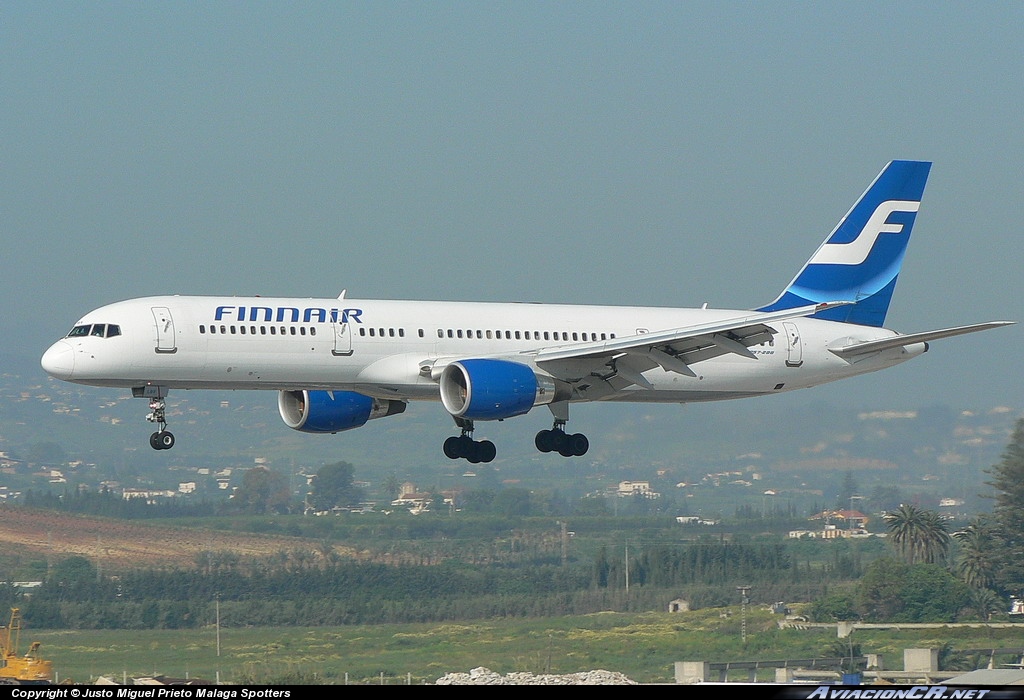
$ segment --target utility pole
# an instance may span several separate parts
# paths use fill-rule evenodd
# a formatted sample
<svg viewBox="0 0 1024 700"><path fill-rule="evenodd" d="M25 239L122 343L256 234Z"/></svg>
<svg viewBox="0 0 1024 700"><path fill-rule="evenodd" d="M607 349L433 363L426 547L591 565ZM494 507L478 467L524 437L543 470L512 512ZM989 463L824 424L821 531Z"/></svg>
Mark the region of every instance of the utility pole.
<svg viewBox="0 0 1024 700"><path fill-rule="evenodd" d="M741 638L744 645L746 644L747 634L746 607L749 601L748 595L751 588L752 587L748 585L736 587L741 596Z"/></svg>

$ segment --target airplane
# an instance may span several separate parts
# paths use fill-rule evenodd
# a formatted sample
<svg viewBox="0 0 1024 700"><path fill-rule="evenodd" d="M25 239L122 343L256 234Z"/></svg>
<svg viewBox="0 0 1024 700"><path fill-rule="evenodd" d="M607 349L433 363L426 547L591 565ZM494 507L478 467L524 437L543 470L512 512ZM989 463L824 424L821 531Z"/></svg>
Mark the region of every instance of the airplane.
<svg viewBox="0 0 1024 700"><path fill-rule="evenodd" d="M460 432L442 442L447 458L487 463L497 456L493 442L472 438L476 422L506 420L546 405L553 417L553 427L536 433L535 448L567 457L586 455L590 441L584 434L566 432L570 404L592 402L686 403L763 396L805 388L894 366L924 353L933 340L1010 325L1013 321L993 321L902 335L883 326L932 163L897 159L887 164L780 295L771 304L748 310L547 304L379 300L295 298L188 296L154 296L111 303L86 314L42 355L41 366L53 378L85 385L130 388L133 396L150 399L148 420L158 425L149 442L157 450L171 449L176 439L168 429L165 399L171 389L274 390L285 426L305 433L337 433L404 412L410 401L440 401Z"/></svg>

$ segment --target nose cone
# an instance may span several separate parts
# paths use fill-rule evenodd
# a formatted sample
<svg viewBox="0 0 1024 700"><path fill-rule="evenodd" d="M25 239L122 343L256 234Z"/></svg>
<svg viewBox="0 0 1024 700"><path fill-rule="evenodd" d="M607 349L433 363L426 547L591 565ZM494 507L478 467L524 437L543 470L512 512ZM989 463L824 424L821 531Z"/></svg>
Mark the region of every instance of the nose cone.
<svg viewBox="0 0 1024 700"><path fill-rule="evenodd" d="M71 345L65 341L61 340L52 345L44 354L41 359L41 367L51 376L58 379L66 380L72 377L74 369L74 351Z"/></svg>

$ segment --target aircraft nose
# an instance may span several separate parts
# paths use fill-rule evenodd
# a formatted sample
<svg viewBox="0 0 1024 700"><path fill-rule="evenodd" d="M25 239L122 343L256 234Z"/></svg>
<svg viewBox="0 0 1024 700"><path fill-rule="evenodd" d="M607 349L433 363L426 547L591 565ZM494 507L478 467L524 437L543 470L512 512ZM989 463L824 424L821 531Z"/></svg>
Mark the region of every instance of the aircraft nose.
<svg viewBox="0 0 1024 700"><path fill-rule="evenodd" d="M73 375L74 367L74 351L71 345L65 341L61 340L52 345L42 356L41 365L45 372L55 378L64 380L68 379Z"/></svg>

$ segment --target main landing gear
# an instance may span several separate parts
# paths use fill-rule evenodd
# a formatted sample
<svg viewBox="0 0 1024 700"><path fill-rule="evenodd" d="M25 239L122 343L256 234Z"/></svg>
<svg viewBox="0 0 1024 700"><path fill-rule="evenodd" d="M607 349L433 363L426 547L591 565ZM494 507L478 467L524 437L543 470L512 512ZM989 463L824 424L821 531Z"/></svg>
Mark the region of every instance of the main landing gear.
<svg viewBox="0 0 1024 700"><path fill-rule="evenodd" d="M541 453L556 452L564 457L582 456L586 454L589 448L589 441L583 433L567 434L564 429L569 417L569 405L567 401L557 401L547 405L554 419L553 429L539 431L535 438L535 446Z"/></svg>
<svg viewBox="0 0 1024 700"><path fill-rule="evenodd" d="M164 392L159 392L157 395L150 397L150 413L146 415L146 420L150 422L157 423L159 430L151 434L150 439L150 444L153 449L158 450L166 450L172 448L175 442L174 435L166 429L167 425L166 416L166 405L164 399Z"/></svg>
<svg viewBox="0 0 1024 700"><path fill-rule="evenodd" d="M561 403L548 405L554 416L553 429L539 431L535 438L535 446L542 453L556 452L564 457L582 456L586 454L589 448L589 439L583 433L567 434L564 429L568 418L567 405ZM473 421L461 418L455 418L456 425L461 429L461 435L448 437L443 444L444 455L453 460L463 458L472 463L489 463L496 457L496 449L493 443L487 440L475 441L472 437L474 426Z"/></svg>
<svg viewBox="0 0 1024 700"><path fill-rule="evenodd" d="M456 418L456 424L462 429L459 437L452 436L446 439L443 445L444 454L450 459L464 458L471 463L489 463L496 457L496 448L490 440L476 441L471 438L474 428L473 421Z"/></svg>
<svg viewBox="0 0 1024 700"><path fill-rule="evenodd" d="M541 453L558 452L562 457L582 456L586 454L589 448L589 440L583 433L567 434L564 430L565 420L556 419L552 429L539 431L535 438L535 446Z"/></svg>

